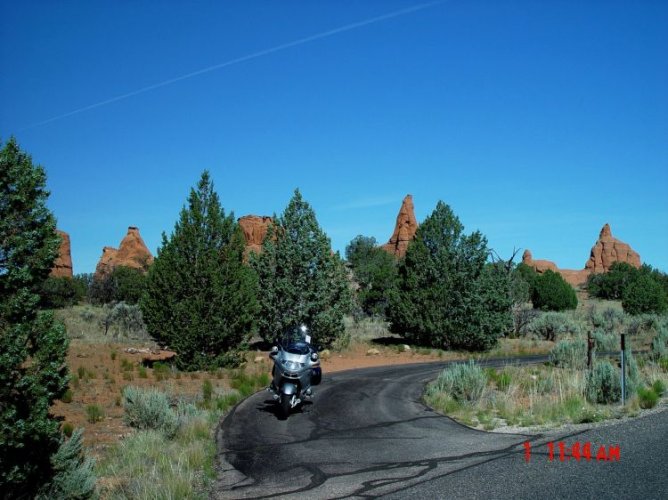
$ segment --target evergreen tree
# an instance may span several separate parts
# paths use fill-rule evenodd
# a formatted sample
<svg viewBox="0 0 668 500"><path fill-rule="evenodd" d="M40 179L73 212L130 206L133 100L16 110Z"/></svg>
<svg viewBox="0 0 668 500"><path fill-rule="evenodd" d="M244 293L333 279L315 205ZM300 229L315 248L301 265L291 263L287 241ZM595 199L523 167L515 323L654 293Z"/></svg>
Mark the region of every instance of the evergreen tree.
<svg viewBox="0 0 668 500"><path fill-rule="evenodd" d="M449 206L439 201L434 211L419 227L414 240L409 244L405 258L400 262L397 292L392 295L389 317L392 331L399 333L416 344L445 348L464 348L474 350L486 349L494 344L510 325L510 282L508 273L494 266L485 268L488 252L486 238L478 231L468 235L463 234L464 227Z"/></svg>
<svg viewBox="0 0 668 500"><path fill-rule="evenodd" d="M625 312L634 315L646 313L650 313L661 314L668 309L668 297L661 284L653 275L647 272L639 272L637 276L624 288L622 296L622 305Z"/></svg>
<svg viewBox="0 0 668 500"><path fill-rule="evenodd" d="M234 364L240 361L240 353L252 334L257 305L257 281L252 269L243 263L244 239L232 213L226 216L206 170L196 188L191 190L187 205L181 211L179 219L169 239L163 232L162 245L147 277L145 293L140 302L145 323L150 334L178 352L177 363L183 369L199 369Z"/></svg>
<svg viewBox="0 0 668 500"><path fill-rule="evenodd" d="M357 297L362 310L368 315L384 317L389 303L389 298L396 284L397 272L397 267L395 258L387 252L377 246L375 238L357 235L346 248L346 257L352 268L355 279L359 286Z"/></svg>
<svg viewBox="0 0 668 500"><path fill-rule="evenodd" d="M31 157L20 149L12 137L0 151L0 489L5 497L32 496L49 483L55 474L51 458L59 449L61 435L58 421L49 414L49 406L66 391L68 378L65 362L68 342L63 325L55 322L51 313L39 310L40 292L57 255L60 241L55 229L55 218L45 205L49 194L45 187L46 175L43 167L33 165Z"/></svg>
<svg viewBox="0 0 668 500"><path fill-rule="evenodd" d="M259 256L253 256L251 261L258 274L260 311L258 323L260 335L268 342L274 342L284 330L292 325L304 323L311 329L312 342L326 347L344 332L343 315L350 309L350 291L345 269L338 253L332 253L330 241L318 224L314 211L297 189L284 212L269 229Z"/></svg>

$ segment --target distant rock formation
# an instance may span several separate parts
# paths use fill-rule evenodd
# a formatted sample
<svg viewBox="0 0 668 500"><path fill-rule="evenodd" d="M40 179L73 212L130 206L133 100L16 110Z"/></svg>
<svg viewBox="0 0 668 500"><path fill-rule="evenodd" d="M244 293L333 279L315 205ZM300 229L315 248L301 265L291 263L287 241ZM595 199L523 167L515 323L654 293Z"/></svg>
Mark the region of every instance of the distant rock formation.
<svg viewBox="0 0 668 500"><path fill-rule="evenodd" d="M118 249L111 247L104 247L102 255L96 267L94 278L99 279L112 272L115 267L122 266L133 268L141 271L146 272L153 261L153 257L140 235L137 227L130 226Z"/></svg>
<svg viewBox="0 0 668 500"><path fill-rule="evenodd" d="M49 276L56 277L66 277L73 278L73 268L71 256L71 251L70 236L65 232L57 229L56 232L61 238L59 250L59 253L55 261Z"/></svg>
<svg viewBox="0 0 668 500"><path fill-rule="evenodd" d="M533 260L531 251L527 249L523 254L522 263L534 269L537 273L542 273L548 270L550 270L554 272L558 272L558 268L554 262L547 260Z"/></svg>
<svg viewBox="0 0 668 500"><path fill-rule="evenodd" d="M399 258L403 257L406 253L409 242L413 240L417 231L418 225L414 212L414 206L412 197L409 193L404 199L397 217L394 231L390 239L387 244L381 246L381 248Z"/></svg>
<svg viewBox="0 0 668 500"><path fill-rule="evenodd" d="M238 218L238 222L243 232L246 243L245 254L246 258L251 252L260 253L262 245L268 229L272 221L272 217L267 216L248 215Z"/></svg>
<svg viewBox="0 0 668 500"><path fill-rule="evenodd" d="M601 230L598 239L591 250L589 259L582 270L559 269L554 262L543 260L533 260L531 252L526 250L523 256L522 262L532 268L538 273L542 273L549 269L555 272L559 272L567 282L574 286L583 285L587 280L588 276L594 273L606 273L615 262L622 262L627 263L637 268L641 267L641 260L639 254L632 249L629 245L613 237L609 224L606 223Z"/></svg>
<svg viewBox="0 0 668 500"><path fill-rule="evenodd" d="M592 248L589 260L585 263L585 268L591 272L596 273L607 272L613 263L618 262L627 263L632 266L638 268L642 265L639 254L632 249L629 245L613 237L611 231L609 224L606 223L601 230L598 240Z"/></svg>

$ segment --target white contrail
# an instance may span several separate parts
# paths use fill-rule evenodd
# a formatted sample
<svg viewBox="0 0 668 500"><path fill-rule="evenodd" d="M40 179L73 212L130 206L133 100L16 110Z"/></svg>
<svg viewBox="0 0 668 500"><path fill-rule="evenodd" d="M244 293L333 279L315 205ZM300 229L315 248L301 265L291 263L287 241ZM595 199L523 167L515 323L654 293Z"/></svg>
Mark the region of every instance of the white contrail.
<svg viewBox="0 0 668 500"><path fill-rule="evenodd" d="M157 83L74 110L27 126L20 130L25 130L35 127L106 105L193 77L237 64L242 62L261 57L306 43L325 38L344 32L360 28L375 23L425 9L444 2L446 0L438 0L402 9L368 19L346 25L313 35L281 44L271 48L265 49L195 71Z"/></svg>

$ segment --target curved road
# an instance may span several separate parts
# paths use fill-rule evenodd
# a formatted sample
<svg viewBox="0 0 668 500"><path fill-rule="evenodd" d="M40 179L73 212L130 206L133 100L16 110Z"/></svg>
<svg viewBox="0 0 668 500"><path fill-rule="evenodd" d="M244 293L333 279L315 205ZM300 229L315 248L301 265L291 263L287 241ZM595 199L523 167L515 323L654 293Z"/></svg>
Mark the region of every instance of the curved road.
<svg viewBox="0 0 668 500"><path fill-rule="evenodd" d="M218 433L220 469L214 498L329 498L382 496L392 498L598 498L604 496L615 498L665 498L668 491L667 459L668 413L664 411L640 419L569 434L564 432L541 436L489 433L472 430L434 412L420 402L425 383L435 378L446 362L362 369L325 375L312 404L308 404L285 420L278 419L270 393L258 393L238 405L224 420ZM560 461L557 446L554 460L549 462L546 442L561 440L567 444L591 442L595 454L599 445L619 445L621 461ZM526 463L524 442L531 440L531 460ZM504 361L488 361L486 366L500 365ZM522 362L537 361L525 358Z"/></svg>

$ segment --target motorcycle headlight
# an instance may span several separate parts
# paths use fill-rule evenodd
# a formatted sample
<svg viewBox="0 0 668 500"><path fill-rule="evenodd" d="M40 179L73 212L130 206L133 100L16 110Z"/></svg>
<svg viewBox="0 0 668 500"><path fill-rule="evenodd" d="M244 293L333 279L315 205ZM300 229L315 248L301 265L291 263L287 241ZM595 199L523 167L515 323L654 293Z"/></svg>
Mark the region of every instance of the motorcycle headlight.
<svg viewBox="0 0 668 500"><path fill-rule="evenodd" d="M286 370L291 371L297 371L303 368L305 364L292 361L283 361L283 366Z"/></svg>

